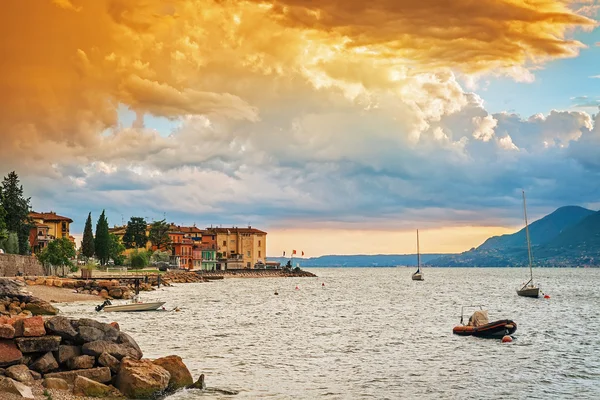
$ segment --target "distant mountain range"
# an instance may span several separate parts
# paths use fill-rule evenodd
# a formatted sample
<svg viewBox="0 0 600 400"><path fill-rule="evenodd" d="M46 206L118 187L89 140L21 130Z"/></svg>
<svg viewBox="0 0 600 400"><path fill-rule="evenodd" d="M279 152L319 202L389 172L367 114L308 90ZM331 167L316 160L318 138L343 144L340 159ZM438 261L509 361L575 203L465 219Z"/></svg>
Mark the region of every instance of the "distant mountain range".
<svg viewBox="0 0 600 400"><path fill-rule="evenodd" d="M545 266L600 266L600 212L577 206L565 206L530 224L529 229L534 265ZM490 237L480 246L459 254L421 254L421 262L427 265L443 267L466 266L499 267L526 266L528 262L525 228L515 233ZM417 254L393 254L391 255L331 255L309 258L294 258L294 264L299 263L301 267L392 267L396 265L417 266ZM278 257L269 257L269 261L278 261L284 266L290 258Z"/></svg>
<svg viewBox="0 0 600 400"><path fill-rule="evenodd" d="M580 266L585 265L600 266L600 213L577 206L567 206L557 209L552 213L530 224L529 228L534 264L544 266ZM527 265L528 261L525 228L513 234L495 236L486 240L481 246L459 254L446 255L428 262L428 264L438 266L516 266Z"/></svg>

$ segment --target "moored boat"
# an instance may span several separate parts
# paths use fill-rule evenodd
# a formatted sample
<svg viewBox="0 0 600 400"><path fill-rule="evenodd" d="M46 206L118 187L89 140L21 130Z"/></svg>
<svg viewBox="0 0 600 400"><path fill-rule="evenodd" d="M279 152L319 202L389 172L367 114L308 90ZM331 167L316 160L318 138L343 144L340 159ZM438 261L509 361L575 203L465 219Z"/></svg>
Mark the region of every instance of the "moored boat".
<svg viewBox="0 0 600 400"><path fill-rule="evenodd" d="M524 297L538 298L540 292L539 287L534 284L533 279L532 265L533 259L531 248L530 236L529 235L527 215L526 204L525 192L522 190L523 201L523 205L525 225L526 238L527 242L528 255L530 274L530 280L518 289L517 290L517 295Z"/></svg>
<svg viewBox="0 0 600 400"><path fill-rule="evenodd" d="M486 338L502 338L507 335L511 335L517 330L517 324L513 320L505 319L489 322L488 313L479 306L480 310L474 312L467 325L463 325L463 317L461 313L461 325L455 326L452 333L462 336L472 336Z"/></svg>
<svg viewBox="0 0 600 400"><path fill-rule="evenodd" d="M418 229L417 232L417 261L418 267L417 271L412 274L412 280L420 281L424 281L423 272L421 271L420 260L420 253L419 242L419 238Z"/></svg>
<svg viewBox="0 0 600 400"><path fill-rule="evenodd" d="M149 311L153 311L157 310L165 304L165 302L149 302L147 303L141 302L139 303L133 303L118 305L113 305L105 306L104 309L105 312L128 312Z"/></svg>

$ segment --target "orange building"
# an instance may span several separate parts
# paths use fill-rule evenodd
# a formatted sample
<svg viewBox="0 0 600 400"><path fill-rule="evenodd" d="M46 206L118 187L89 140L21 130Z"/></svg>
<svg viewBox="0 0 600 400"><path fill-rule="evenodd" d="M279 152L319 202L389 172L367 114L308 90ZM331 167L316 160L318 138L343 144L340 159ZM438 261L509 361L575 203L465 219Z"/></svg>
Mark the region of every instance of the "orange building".
<svg viewBox="0 0 600 400"><path fill-rule="evenodd" d="M183 232L181 228L172 223L169 228L168 234L171 240L171 259L173 263L177 263L182 268L189 269L193 269L193 240Z"/></svg>
<svg viewBox="0 0 600 400"><path fill-rule="evenodd" d="M52 211L47 213L30 212L29 216L33 223L33 227L30 229L29 240L33 253L37 253L43 249L51 240L67 237L71 242L75 243L74 237L70 235L70 224L73 223L73 219L59 215Z"/></svg>

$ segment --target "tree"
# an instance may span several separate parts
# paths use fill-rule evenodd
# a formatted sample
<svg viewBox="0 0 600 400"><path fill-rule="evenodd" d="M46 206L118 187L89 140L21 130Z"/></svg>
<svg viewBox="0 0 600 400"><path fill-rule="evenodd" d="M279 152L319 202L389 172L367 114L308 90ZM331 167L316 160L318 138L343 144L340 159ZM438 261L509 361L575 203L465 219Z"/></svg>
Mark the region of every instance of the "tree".
<svg viewBox="0 0 600 400"><path fill-rule="evenodd" d="M165 220L162 220L153 222L150 227L149 236L149 241L159 250L170 250L171 246L171 239L168 234L169 226Z"/></svg>
<svg viewBox="0 0 600 400"><path fill-rule="evenodd" d="M149 262L149 253L145 250L141 250L136 249L130 253L129 258L129 264L132 269L139 269L143 268L147 266Z"/></svg>
<svg viewBox="0 0 600 400"><path fill-rule="evenodd" d="M103 210L98 220L96 225L95 244L95 253L101 265L105 265L108 261L109 257L109 234L108 223L107 219L105 215L105 211Z"/></svg>
<svg viewBox="0 0 600 400"><path fill-rule="evenodd" d="M113 260L116 265L123 265L126 257L123 254L125 250L125 247L118 236L114 234L109 234L109 258Z"/></svg>
<svg viewBox="0 0 600 400"><path fill-rule="evenodd" d="M9 232L8 235L7 239L5 240L5 244L6 248L4 249L7 254L19 254L19 243L18 236L17 234L13 232Z"/></svg>
<svg viewBox="0 0 600 400"><path fill-rule="evenodd" d="M154 262L169 262L170 258L170 254L171 253L158 250L153 253L152 252L151 261Z"/></svg>
<svg viewBox="0 0 600 400"><path fill-rule="evenodd" d="M147 227L147 223L143 218L139 217L131 217L131 218L127 225L126 231L123 237L123 242L126 248L145 248L148 241L148 238L146 234Z"/></svg>
<svg viewBox="0 0 600 400"><path fill-rule="evenodd" d="M6 228L9 232L14 232L18 235L19 241L19 254L27 254L29 247L29 228L30 222L28 217L30 210L30 198L25 198L23 194L23 188L19 181L18 175L14 171L5 176L0 189L0 198L4 214L4 220Z"/></svg>
<svg viewBox="0 0 600 400"><path fill-rule="evenodd" d="M8 235L8 231L6 229L6 224L5 220L6 216L6 212L2 204L2 190L0 187L0 242L1 242L6 239Z"/></svg>
<svg viewBox="0 0 600 400"><path fill-rule="evenodd" d="M81 244L81 253L87 258L93 257L95 253L94 238L92 229L92 225L91 212L90 212L86 221L84 229L83 238Z"/></svg>
<svg viewBox="0 0 600 400"><path fill-rule="evenodd" d="M63 276L64 274L64 266L75 267L71 260L75 257L76 253L74 244L67 238L63 236L63 238L52 240L38 255L38 260L44 265L49 265L57 267L63 267Z"/></svg>

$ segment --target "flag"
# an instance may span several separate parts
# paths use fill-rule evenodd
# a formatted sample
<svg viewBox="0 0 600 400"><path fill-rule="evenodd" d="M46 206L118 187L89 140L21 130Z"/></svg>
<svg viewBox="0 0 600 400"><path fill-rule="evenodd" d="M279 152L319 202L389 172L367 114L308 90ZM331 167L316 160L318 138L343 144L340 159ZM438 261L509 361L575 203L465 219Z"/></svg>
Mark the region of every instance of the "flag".
<svg viewBox="0 0 600 400"><path fill-rule="evenodd" d="M296 254L296 250L293 250L292 253L294 256Z"/></svg>
<svg viewBox="0 0 600 400"><path fill-rule="evenodd" d="M304 251L302 251L302 256L304 256Z"/></svg>

